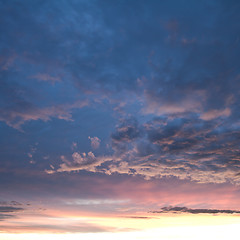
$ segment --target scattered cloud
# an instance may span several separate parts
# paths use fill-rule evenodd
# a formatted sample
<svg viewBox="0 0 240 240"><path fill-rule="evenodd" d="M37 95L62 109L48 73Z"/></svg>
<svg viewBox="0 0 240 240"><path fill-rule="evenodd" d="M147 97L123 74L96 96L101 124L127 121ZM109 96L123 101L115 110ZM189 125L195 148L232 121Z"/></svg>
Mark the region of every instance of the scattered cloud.
<svg viewBox="0 0 240 240"><path fill-rule="evenodd" d="M141 175L148 179L174 176L180 179L189 179L201 183L205 183L209 182L218 183L230 182L236 184L240 183L239 173L240 169L238 153L239 149L236 131L240 131L239 127L228 124L222 125L223 119L214 119L206 121L198 117L198 115L187 114L180 117L171 118L169 117L161 117L155 118L141 125L134 120L127 120L120 124L112 135L112 147L114 150L114 154L95 156L92 152L80 154L76 152L72 154L72 161L67 160L62 155L62 163L59 168L56 168L56 172L64 171L83 170L93 172L99 172L112 175L111 174L116 173L132 175ZM222 139L228 139L227 143Z"/></svg>
<svg viewBox="0 0 240 240"><path fill-rule="evenodd" d="M22 203L15 201L9 201L11 202L4 201L0 201L0 206L7 206L5 205L10 206L8 205L13 206L19 206L24 205Z"/></svg>
<svg viewBox="0 0 240 240"><path fill-rule="evenodd" d="M92 172L96 172L98 171L102 172L99 170L97 170L97 167L102 166L100 165L106 161L111 161L113 157L109 156L95 157L94 153L91 152L85 153L74 152L72 155L72 160L68 160L65 156L61 156L62 164L61 162L60 167L55 170L45 170L47 173L52 174L58 172L67 172L84 170Z"/></svg>

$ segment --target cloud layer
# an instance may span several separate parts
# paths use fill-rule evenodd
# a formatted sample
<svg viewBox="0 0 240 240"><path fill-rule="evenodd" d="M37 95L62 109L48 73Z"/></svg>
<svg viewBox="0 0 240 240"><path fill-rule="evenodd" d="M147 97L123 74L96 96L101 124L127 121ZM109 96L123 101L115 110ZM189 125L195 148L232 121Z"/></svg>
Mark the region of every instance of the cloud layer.
<svg viewBox="0 0 240 240"><path fill-rule="evenodd" d="M173 207L169 206L171 207L164 207L160 210L162 211L152 211L152 213L183 213L200 214L240 214L240 211L234 210L229 210L211 209L193 209L185 207Z"/></svg>
<svg viewBox="0 0 240 240"><path fill-rule="evenodd" d="M16 218L19 212L21 213L24 209L25 208L19 207L19 206L23 205L15 201L11 201L10 203L8 202L0 202L0 221L5 221L3 220L9 219Z"/></svg>
<svg viewBox="0 0 240 240"><path fill-rule="evenodd" d="M136 119L125 119L121 124L117 126L115 131L111 136L114 153L110 155L95 156L93 153L85 154L80 158L76 157L81 155L74 152L72 156L73 160L67 162L68 168L63 164L58 171L85 170L95 172L104 172L107 174L111 174L115 172L133 175L139 174L144 176L148 179L153 177L176 176L181 179L191 179L198 182L209 182L218 183L229 182L239 184L238 172L240 171L238 151L239 153L237 126L226 123L225 119L215 119L206 121L193 114L188 114L175 117L157 117L140 125Z"/></svg>

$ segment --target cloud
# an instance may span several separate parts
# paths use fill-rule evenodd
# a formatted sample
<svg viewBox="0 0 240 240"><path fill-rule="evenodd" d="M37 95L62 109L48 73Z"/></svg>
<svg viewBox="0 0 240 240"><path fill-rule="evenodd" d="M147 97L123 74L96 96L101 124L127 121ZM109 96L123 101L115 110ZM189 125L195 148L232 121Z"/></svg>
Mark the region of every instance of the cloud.
<svg viewBox="0 0 240 240"><path fill-rule="evenodd" d="M141 110L145 114L154 114L158 116L172 114L179 114L189 112L201 112L205 101L205 94L207 94L203 91L193 89L189 94L189 92L184 90L181 93L181 90L172 93L174 97L173 96L171 100L171 97L165 96L165 94L171 90L166 89L166 93L164 93L164 89L160 89L158 94L154 88L152 89L146 90L144 95L145 99L145 107ZM160 93L163 92L163 95Z"/></svg>
<svg viewBox="0 0 240 240"><path fill-rule="evenodd" d="M81 153L77 152L74 152L72 155L72 160L68 160L65 156L61 156L61 159L63 163L60 164L60 167L55 170L45 170L47 173L52 174L58 172L67 172L84 170L86 171L95 172L100 171L101 173L101 170L97 170L97 167L100 167L102 163L106 162L107 161L111 161L112 159L112 157L111 156L107 156L95 157L94 153L90 152L86 153L85 152Z"/></svg>
<svg viewBox="0 0 240 240"><path fill-rule="evenodd" d="M5 212L9 213L16 212L24 210L23 208L20 208L8 206L0 206L0 210L1 214L2 212L6 213Z"/></svg>
<svg viewBox="0 0 240 240"><path fill-rule="evenodd" d="M6 219L17 218L17 213L20 212L21 212L25 209L21 207L17 207L15 206L19 206L23 205L15 201L11 201L10 203L6 202L1 202L0 205L1 205L0 208L0 221L4 221Z"/></svg>
<svg viewBox="0 0 240 240"><path fill-rule="evenodd" d="M16 216L8 214L1 214L0 212L0 221L2 221L6 219L16 218Z"/></svg>
<svg viewBox="0 0 240 240"><path fill-rule="evenodd" d="M222 110L211 110L202 114L200 117L201 119L206 120L210 120L220 117L229 117L231 114L231 110L232 109L226 108Z"/></svg>
<svg viewBox="0 0 240 240"><path fill-rule="evenodd" d="M129 142L137 138L141 135L141 130L138 126L138 123L136 119L134 118L128 118L130 119L125 119L121 121L120 125L117 126L116 131L117 132L112 133L111 138L112 138L114 142L118 143L119 142Z"/></svg>
<svg viewBox="0 0 240 240"><path fill-rule="evenodd" d="M95 149L99 148L101 140L97 137L92 137L92 139L89 135L88 140L89 138L91 142L91 146L94 150Z"/></svg>
<svg viewBox="0 0 240 240"><path fill-rule="evenodd" d="M238 126L233 126L230 124L221 125L224 119L216 118L207 121L199 118L197 114L184 114L186 115L171 117L156 117L149 121L140 125L134 120L130 120L122 121L117 127L115 132L111 135L112 141L113 154L109 154L97 156L90 152L81 154L76 152L72 155L73 160L69 161L62 157L63 162L55 171L51 170L49 172L83 170L93 172L100 172L110 175L115 173L132 175L134 176L139 175L143 176L147 179L156 178L169 177L174 176L180 179L189 179L201 183L219 183L230 182L234 184L240 184L240 180L239 175L240 169L238 153L238 134L236 134L240 129Z"/></svg>
<svg viewBox="0 0 240 240"><path fill-rule="evenodd" d="M240 211L236 210L229 210L211 209L193 209L185 207L177 207L167 206L169 207L165 207L161 208L161 211L150 211L153 213L183 213L200 214L240 214Z"/></svg>
<svg viewBox="0 0 240 240"><path fill-rule="evenodd" d="M67 121L71 121L72 117L71 113L73 109L77 109L82 108L88 105L88 101L79 101L72 104L67 104L51 106L51 107L40 108L31 104L25 103L24 102L17 106L13 108L9 108L1 109L2 113L0 117L0 120L5 122L10 126L19 130L21 130L21 125L22 125L26 122L30 121L35 120L49 121L51 118L55 118L62 119Z"/></svg>
<svg viewBox="0 0 240 240"><path fill-rule="evenodd" d="M22 203L15 201L8 202L4 201L0 201L0 205L3 206L7 205L14 206L21 206L22 204Z"/></svg>
<svg viewBox="0 0 240 240"><path fill-rule="evenodd" d="M61 81L60 77L51 76L48 74L39 73L33 76L30 77L38 80L41 81L48 81L54 84L56 82L57 82Z"/></svg>

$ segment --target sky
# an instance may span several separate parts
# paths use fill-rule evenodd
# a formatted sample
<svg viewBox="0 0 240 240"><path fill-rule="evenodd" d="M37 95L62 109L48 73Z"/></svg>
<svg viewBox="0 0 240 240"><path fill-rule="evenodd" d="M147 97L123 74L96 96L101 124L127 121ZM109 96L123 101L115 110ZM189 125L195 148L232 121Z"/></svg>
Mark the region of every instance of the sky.
<svg viewBox="0 0 240 240"><path fill-rule="evenodd" d="M40 239L81 239L85 240L102 239L164 239L235 239L240 225L240 24L240 2L236 0L147 0L0 0L0 178L0 240Z"/></svg>

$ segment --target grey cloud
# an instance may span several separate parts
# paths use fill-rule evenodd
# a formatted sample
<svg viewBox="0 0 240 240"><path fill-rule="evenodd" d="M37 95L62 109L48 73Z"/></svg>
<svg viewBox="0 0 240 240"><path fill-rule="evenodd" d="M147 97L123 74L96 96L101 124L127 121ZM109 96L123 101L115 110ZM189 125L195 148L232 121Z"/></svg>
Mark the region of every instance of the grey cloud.
<svg viewBox="0 0 240 240"><path fill-rule="evenodd" d="M6 213L4 212L9 213L16 212L24 210L23 208L19 208L10 206L0 206L0 212L3 212Z"/></svg>
<svg viewBox="0 0 240 240"><path fill-rule="evenodd" d="M22 206L23 204L19 202L15 201L9 201L11 202L4 201L0 201L0 206L7 206L5 205L10 206Z"/></svg>
<svg viewBox="0 0 240 240"><path fill-rule="evenodd" d="M0 205L3 205L1 206L0 207L0 221L4 221L6 219L17 218L17 214L22 211L24 210L24 208L16 207L14 206L20 206L21 204L15 201L13 201L9 203L5 202L1 202ZM6 206L7 205L9 206Z"/></svg>
<svg viewBox="0 0 240 240"><path fill-rule="evenodd" d="M6 219L16 218L16 216L8 214L0 214L0 221L4 221Z"/></svg>
<svg viewBox="0 0 240 240"><path fill-rule="evenodd" d="M1 110L0 119L1 121L5 121L8 125L17 129L21 130L21 126L26 122L33 120L38 120L47 121L54 117L59 119L63 119L69 121L72 117L71 113L74 109L78 109L88 105L88 101L76 101L70 104L56 104L51 106L41 107L23 98L13 95L9 101L8 106L2 107L0 105L0 112Z"/></svg>
<svg viewBox="0 0 240 240"><path fill-rule="evenodd" d="M117 132L112 133L111 137L113 141L117 143L120 142L129 142L141 136L142 132L141 128L140 128L136 119L135 118L131 118L129 119L124 119L117 128L116 131Z"/></svg>
<svg viewBox="0 0 240 240"><path fill-rule="evenodd" d="M156 146L152 144L145 140L143 141L139 141L136 146L137 155L141 157L143 157L151 155L161 150Z"/></svg>
<svg viewBox="0 0 240 240"><path fill-rule="evenodd" d="M102 171L100 166L105 162L109 162L115 157L111 156L105 156L95 157L95 155L91 152L85 153L74 152L72 155L72 160L68 160L65 156L61 156L62 163L60 165L56 170L52 170L55 168L50 167L53 169L49 170L45 170L46 173L51 174L58 172L67 172L85 170L85 171L96 172L97 172L99 168L100 173Z"/></svg>
<svg viewBox="0 0 240 240"><path fill-rule="evenodd" d="M18 207L23 205L23 204L19 202L15 201L0 201L0 219L4 220L5 219L12 218L16 218L16 214L19 212L23 211L25 209L21 207ZM9 213L10 214L5 214L5 213Z"/></svg>
<svg viewBox="0 0 240 240"><path fill-rule="evenodd" d="M184 213L199 214L203 213L203 214L207 213L205 214L240 214L240 211L236 210L229 210L211 209L193 209L185 207L174 207L168 206L170 207L165 207L161 208L161 211L150 211L153 213Z"/></svg>

